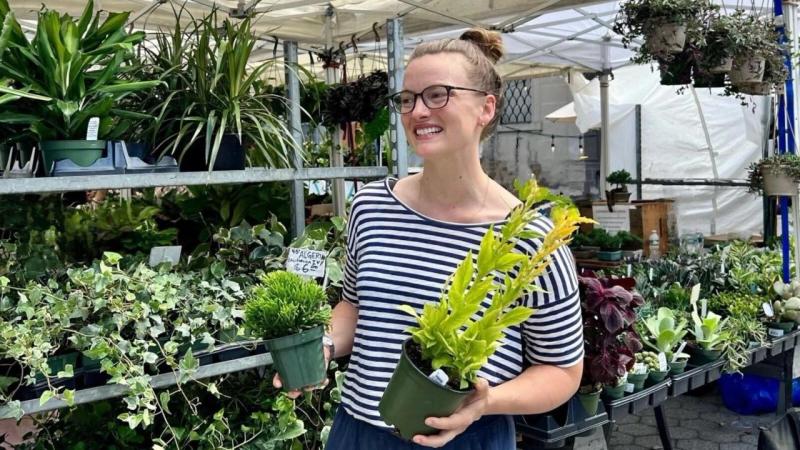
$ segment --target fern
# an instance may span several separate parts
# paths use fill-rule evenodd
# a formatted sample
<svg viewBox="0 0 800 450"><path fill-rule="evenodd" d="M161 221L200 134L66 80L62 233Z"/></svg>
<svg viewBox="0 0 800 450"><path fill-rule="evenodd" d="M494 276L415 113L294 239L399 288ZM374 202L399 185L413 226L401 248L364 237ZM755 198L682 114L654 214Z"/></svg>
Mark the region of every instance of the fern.
<svg viewBox="0 0 800 450"><path fill-rule="evenodd" d="M569 243L572 235L581 223L591 223L590 219L582 218L568 199L554 195L537 184L534 179L524 184L515 184L523 203L514 210L498 234L491 226L484 235L476 258L470 250L445 284L439 303L426 303L420 315L413 307L406 305L399 307L405 312L415 317L418 324L408 329L414 342L420 346L423 359L430 362L434 370L442 369L465 390L475 381L477 374L497 348L506 328L522 323L534 313L533 309L522 306L512 306L523 294L541 289L533 283L546 269L554 252L560 247ZM551 219L554 223L553 229L544 236L526 227L540 216L544 200L551 209ZM528 255L513 252L519 239L541 239L541 244L536 254ZM471 319L481 310L481 302L492 293L492 303L478 320Z"/></svg>

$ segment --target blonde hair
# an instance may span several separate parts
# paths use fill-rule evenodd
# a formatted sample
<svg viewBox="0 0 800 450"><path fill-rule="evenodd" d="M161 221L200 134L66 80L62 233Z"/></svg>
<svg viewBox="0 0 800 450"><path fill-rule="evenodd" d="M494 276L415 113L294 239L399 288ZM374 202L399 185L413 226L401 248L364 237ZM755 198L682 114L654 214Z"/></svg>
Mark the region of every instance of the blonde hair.
<svg viewBox="0 0 800 450"><path fill-rule="evenodd" d="M502 39L500 33L480 28L474 28L465 32L457 39L443 39L420 44L414 50L409 61L422 56L447 52L460 54L464 56L469 63L467 67L467 76L475 84L474 88L479 89L494 95L497 99L495 114L493 118L484 128L481 135L481 141L491 134L496 127L501 115L503 104L503 85L501 77L497 72L494 65L504 54Z"/></svg>

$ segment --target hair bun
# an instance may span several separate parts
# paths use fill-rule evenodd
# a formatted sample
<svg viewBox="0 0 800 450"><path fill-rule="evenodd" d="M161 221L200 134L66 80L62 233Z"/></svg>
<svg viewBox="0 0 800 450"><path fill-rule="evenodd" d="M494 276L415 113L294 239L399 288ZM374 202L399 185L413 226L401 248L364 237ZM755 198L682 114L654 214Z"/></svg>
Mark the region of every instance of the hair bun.
<svg viewBox="0 0 800 450"><path fill-rule="evenodd" d="M479 48L488 59L495 63L504 55L504 50L502 38L500 33L480 28L473 28L463 33L458 39L473 43Z"/></svg>

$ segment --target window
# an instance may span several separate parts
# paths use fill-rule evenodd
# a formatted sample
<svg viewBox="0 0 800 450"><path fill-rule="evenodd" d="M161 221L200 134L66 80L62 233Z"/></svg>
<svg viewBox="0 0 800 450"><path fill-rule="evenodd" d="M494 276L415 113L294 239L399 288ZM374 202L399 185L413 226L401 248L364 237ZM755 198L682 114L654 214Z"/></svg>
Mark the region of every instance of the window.
<svg viewBox="0 0 800 450"><path fill-rule="evenodd" d="M530 92L531 84L531 79L525 80L513 80L506 82L505 93L504 91L505 104L501 119L501 124L526 124L532 122L532 96Z"/></svg>

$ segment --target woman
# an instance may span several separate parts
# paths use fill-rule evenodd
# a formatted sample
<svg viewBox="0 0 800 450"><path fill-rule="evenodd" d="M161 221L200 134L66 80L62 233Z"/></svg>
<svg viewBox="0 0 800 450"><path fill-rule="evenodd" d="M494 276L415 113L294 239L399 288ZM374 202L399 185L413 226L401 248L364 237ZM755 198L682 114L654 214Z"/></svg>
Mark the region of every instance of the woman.
<svg viewBox="0 0 800 450"><path fill-rule="evenodd" d="M342 401L329 437L327 450L386 450L431 447L464 450L515 450L514 414L545 413L565 402L577 389L582 370L583 343L577 283L572 257L566 247L556 253L548 272L536 283L547 291L528 295L520 300L538 310L525 324L508 329L503 344L480 372L474 394L450 417L426 419L428 425L442 431L432 436L415 436L412 444L397 437L378 415L378 404L400 355L406 328L414 324L413 319L396 308L405 303L420 309L426 302L437 301L443 284L469 249L475 253L488 227L501 222L520 201L484 173L479 162L479 143L492 132L498 121L503 86L493 64L503 55L500 34L472 29L458 38L425 43L415 48L405 72L403 91L391 96L391 106L400 113L408 141L424 161L424 172L398 180L392 178L368 184L354 198L348 223L348 239L343 300L333 309L332 341L336 357L352 353L342 394ZM535 252L536 241L520 242L520 251ZM551 223L544 217L532 227L545 233Z"/></svg>

